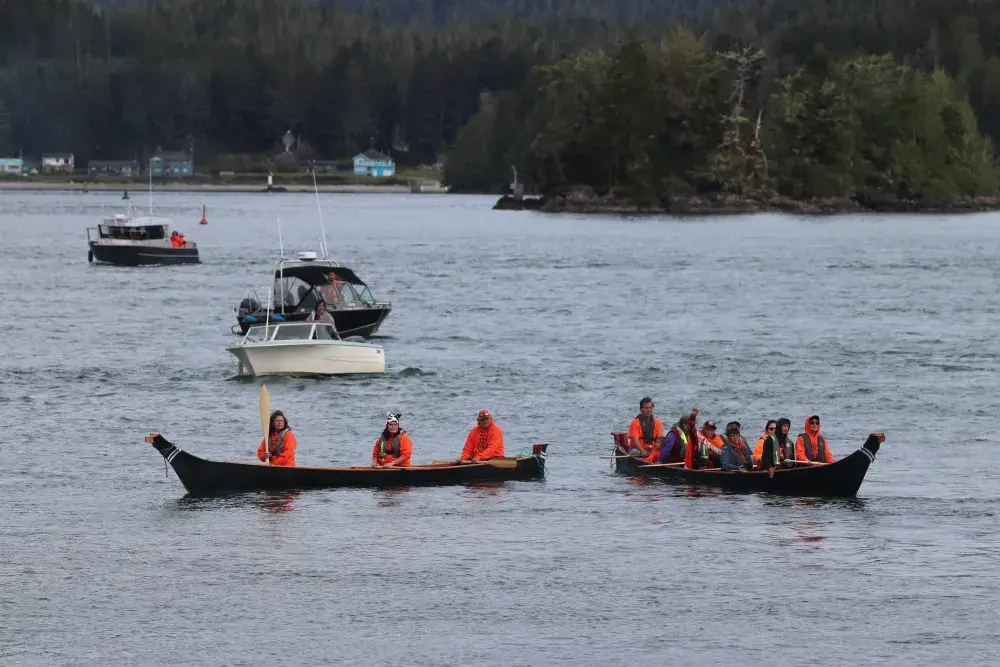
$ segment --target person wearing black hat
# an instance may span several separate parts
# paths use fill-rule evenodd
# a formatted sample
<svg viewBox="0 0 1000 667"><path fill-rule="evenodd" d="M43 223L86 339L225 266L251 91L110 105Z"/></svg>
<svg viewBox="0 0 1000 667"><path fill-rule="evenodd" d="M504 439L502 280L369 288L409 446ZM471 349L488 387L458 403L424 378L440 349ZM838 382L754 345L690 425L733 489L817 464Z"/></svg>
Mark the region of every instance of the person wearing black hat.
<svg viewBox="0 0 1000 667"><path fill-rule="evenodd" d="M699 447L696 453L694 464L695 468L704 467L710 467L715 468L720 466L721 460L721 452L725 442L724 438L717 434L717 429L714 421L709 420L705 422L697 433Z"/></svg>
<svg viewBox="0 0 1000 667"><path fill-rule="evenodd" d="M372 467L409 467L413 446L409 437L401 427L399 421L402 415L395 412L387 413L385 428L373 447Z"/></svg>
<svg viewBox="0 0 1000 667"><path fill-rule="evenodd" d="M741 434L741 424L735 420L726 425L725 440L721 455L721 468L726 471L741 470L753 470L753 454L748 444Z"/></svg>

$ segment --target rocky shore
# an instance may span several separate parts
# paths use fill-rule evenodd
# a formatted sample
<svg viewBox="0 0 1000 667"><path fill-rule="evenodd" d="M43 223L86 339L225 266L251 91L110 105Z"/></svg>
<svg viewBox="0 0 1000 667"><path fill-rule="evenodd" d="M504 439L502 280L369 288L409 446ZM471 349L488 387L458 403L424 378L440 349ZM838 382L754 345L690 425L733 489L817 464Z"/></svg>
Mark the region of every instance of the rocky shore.
<svg viewBox="0 0 1000 667"><path fill-rule="evenodd" d="M779 197L761 200L726 194L670 197L655 204L640 204L627 199L596 195L586 192L572 192L564 194L518 199L505 195L493 207L497 210L534 210L551 213L659 214L736 214L766 212L779 212L809 214L855 213L965 213L1000 210L1000 196L967 198L936 202L900 199L887 197L873 198L829 198L802 200Z"/></svg>

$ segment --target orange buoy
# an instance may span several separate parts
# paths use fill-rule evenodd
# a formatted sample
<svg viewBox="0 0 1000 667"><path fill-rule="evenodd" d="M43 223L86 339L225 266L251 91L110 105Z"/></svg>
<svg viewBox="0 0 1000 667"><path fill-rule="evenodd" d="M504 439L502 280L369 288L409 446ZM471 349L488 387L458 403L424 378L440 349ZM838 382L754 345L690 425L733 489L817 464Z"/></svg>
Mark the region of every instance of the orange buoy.
<svg viewBox="0 0 1000 667"><path fill-rule="evenodd" d="M203 214L201 220L199 224L202 225L207 225L206 211L206 207L203 203Z"/></svg>

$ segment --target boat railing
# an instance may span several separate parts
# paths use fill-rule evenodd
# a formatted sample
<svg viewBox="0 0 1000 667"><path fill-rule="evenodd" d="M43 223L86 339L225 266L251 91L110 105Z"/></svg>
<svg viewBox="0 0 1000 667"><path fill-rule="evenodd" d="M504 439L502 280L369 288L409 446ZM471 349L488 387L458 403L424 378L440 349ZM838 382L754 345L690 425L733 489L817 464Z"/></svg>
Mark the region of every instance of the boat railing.
<svg viewBox="0 0 1000 667"><path fill-rule="evenodd" d="M242 342L247 343L261 343L281 341L309 340L313 339L330 340L337 338L335 327L327 322L281 322L277 323L273 322L249 326Z"/></svg>

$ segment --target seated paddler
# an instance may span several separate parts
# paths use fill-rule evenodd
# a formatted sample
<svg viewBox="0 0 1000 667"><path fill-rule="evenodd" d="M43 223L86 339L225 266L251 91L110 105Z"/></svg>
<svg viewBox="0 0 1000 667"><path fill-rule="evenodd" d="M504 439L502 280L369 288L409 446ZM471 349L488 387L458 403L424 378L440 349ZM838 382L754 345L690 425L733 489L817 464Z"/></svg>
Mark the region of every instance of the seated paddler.
<svg viewBox="0 0 1000 667"><path fill-rule="evenodd" d="M375 443L372 458L372 467L409 467L412 453L412 443L408 435L401 428L399 420L402 414L394 412L388 412L383 432Z"/></svg>
<svg viewBox="0 0 1000 667"><path fill-rule="evenodd" d="M276 410L271 415L269 425L269 438L262 440L258 449L257 455L260 460L270 465L285 466L295 466L295 450L297 442L288 422L280 410ZM268 447L264 447L267 441Z"/></svg>
<svg viewBox="0 0 1000 667"><path fill-rule="evenodd" d="M477 424L468 434L461 457L461 462L475 462L504 457L503 435L500 428L493 422L491 412L486 409L481 409L477 416Z"/></svg>
<svg viewBox="0 0 1000 667"><path fill-rule="evenodd" d="M753 454L748 444L741 434L741 424L735 420L726 425L725 440L721 454L721 468L726 471L744 470L748 471L753 470L754 463Z"/></svg>
<svg viewBox="0 0 1000 667"><path fill-rule="evenodd" d="M833 455L824 436L820 432L820 416L812 415L805 421L805 432L798 435L795 445L795 460L800 461L809 461L821 463L834 463Z"/></svg>
<svg viewBox="0 0 1000 667"><path fill-rule="evenodd" d="M663 426L660 420L654 417L654 403L650 397L643 397L639 403L639 414L632 420L627 434L629 446L629 452L620 452L635 456L647 458L659 451L662 445L664 432Z"/></svg>
<svg viewBox="0 0 1000 667"><path fill-rule="evenodd" d="M696 423L698 409L694 408L688 413L683 413L679 419L666 434L663 446L654 462L663 463L677 463L686 461L688 451L693 452L693 448L688 447L688 443L697 442Z"/></svg>
<svg viewBox="0 0 1000 667"><path fill-rule="evenodd" d="M701 430L697 431L698 445L695 454L696 459L694 467L699 468L715 468L720 467L722 450L725 443L724 438L717 433L717 428L714 421L709 420L703 423Z"/></svg>

